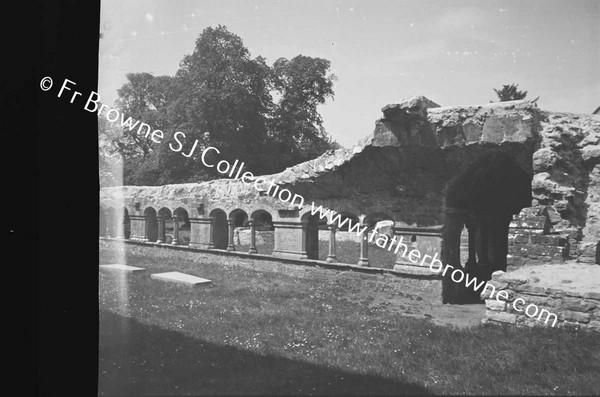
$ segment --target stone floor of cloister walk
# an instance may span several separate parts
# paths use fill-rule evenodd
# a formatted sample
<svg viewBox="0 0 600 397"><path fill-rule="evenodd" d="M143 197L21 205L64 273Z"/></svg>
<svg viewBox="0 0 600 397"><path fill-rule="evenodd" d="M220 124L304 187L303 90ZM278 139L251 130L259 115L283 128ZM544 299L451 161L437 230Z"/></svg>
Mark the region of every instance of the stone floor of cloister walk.
<svg viewBox="0 0 600 397"><path fill-rule="evenodd" d="M383 118L376 122L375 130L351 149L341 149L287 169L281 173L262 177L266 183L257 187L238 180L224 179L201 183L158 186L130 186L102 188L100 194L101 213L100 234L127 238L133 241L185 244L200 249L239 250L297 260L321 260L387 268L406 274L423 273L421 269L397 254L382 253L354 233L337 229L311 213L311 203L332 209L341 216L369 229L385 224L388 236L402 237L423 254L439 254L447 264L467 267L481 278L489 279L495 270L510 272L523 267L551 264L561 266L571 261L590 266L598 265L598 242L600 238L600 115L544 112L534 102L524 101L442 108L422 96L383 107ZM300 209L271 196L265 187L270 181L304 198L306 205ZM458 303L464 291L447 282L442 291L447 302ZM585 316L563 316L562 323L572 322L569 318L580 318L596 327L600 317L592 308ZM554 294L551 304L572 307L569 295ZM587 302L585 307L597 307L594 299L600 288L593 287L590 296L573 297ZM503 315L494 317L518 324L519 315L503 308ZM504 286L517 295L515 284Z"/></svg>

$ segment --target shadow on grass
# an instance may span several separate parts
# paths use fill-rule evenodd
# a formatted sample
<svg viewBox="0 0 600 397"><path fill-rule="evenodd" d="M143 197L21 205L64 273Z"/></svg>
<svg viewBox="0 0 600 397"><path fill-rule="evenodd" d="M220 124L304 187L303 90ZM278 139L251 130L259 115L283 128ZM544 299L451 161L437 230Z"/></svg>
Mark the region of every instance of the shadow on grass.
<svg viewBox="0 0 600 397"><path fill-rule="evenodd" d="M417 385L404 383L376 376L358 374L275 356L263 356L232 347L219 345L190 337L180 333L141 323L136 320L100 310L99 367L99 396L132 395L200 395L229 394L342 394L378 395L387 394L432 394L425 388Z"/></svg>

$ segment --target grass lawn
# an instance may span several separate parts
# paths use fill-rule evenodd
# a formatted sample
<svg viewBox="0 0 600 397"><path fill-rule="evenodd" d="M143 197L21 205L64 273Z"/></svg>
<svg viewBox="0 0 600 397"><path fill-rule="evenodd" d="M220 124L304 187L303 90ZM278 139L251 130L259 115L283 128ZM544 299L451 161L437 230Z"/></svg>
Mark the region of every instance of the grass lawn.
<svg viewBox="0 0 600 397"><path fill-rule="evenodd" d="M434 322L437 313L456 317L483 310L469 306L441 306L438 291L428 291L414 281L399 282L400 288L373 281L358 282L353 278L343 276L298 278L281 273L264 272L231 265L218 265L185 259L176 251L127 246L127 264L147 268L145 272L128 274L101 269L99 289L100 309L99 395L301 394L599 394L600 387L600 334L543 328L538 329L492 326L443 326ZM149 274L162 271L179 271L213 280L212 284L190 287L152 280ZM102 241L100 263L114 263L118 260ZM428 306L436 307L433 318L422 317Z"/></svg>

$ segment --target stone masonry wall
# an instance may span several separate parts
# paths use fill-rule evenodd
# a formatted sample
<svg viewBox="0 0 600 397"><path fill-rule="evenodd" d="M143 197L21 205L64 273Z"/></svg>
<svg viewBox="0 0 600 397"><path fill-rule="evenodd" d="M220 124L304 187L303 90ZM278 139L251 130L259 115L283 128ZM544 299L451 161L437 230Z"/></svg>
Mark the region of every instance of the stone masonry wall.
<svg viewBox="0 0 600 397"><path fill-rule="evenodd" d="M508 298L498 300L495 296L490 299L490 291L489 287L482 295L486 303L486 321L492 323L503 323L514 324L518 326L543 326L548 314L544 314L539 322L539 318L542 309L555 314L557 318L555 328L568 327L600 331L600 293L597 285L590 285L591 280L580 280L584 278L596 278L600 283L600 274L597 267L582 265L577 269L566 265L562 272L555 272L552 276L555 282L549 283L540 283L536 276L513 273L496 272L489 283L495 287L496 291L505 291ZM529 309L529 314L534 317L526 316L525 311L529 304L535 304L538 308L537 315L533 307ZM519 297L525 302L517 301L517 307L521 313L512 306ZM544 275L544 269L540 265L538 275ZM547 322L547 326L551 326L554 322L552 318ZM545 265L557 267L562 265ZM572 279L576 271L577 275Z"/></svg>

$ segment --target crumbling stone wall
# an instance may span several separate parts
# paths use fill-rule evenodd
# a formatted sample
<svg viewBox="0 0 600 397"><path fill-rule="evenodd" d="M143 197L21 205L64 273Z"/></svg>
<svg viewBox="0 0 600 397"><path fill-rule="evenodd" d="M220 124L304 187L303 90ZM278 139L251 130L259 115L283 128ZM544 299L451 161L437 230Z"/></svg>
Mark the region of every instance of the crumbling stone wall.
<svg viewBox="0 0 600 397"><path fill-rule="evenodd" d="M486 321L493 323L506 323L524 326L537 326L541 325L587 329L600 331L600 293L598 289L600 281L600 268L583 265L570 265L545 265L535 266L539 271L504 273L495 274L490 282L498 291L505 291L507 298L496 299L497 294L490 298L490 289L486 290L482 295L486 303ZM555 320L546 313L540 316L542 309L557 316ZM531 307L527 316L527 305L536 305L537 308ZM515 310L514 302L519 299L517 302Z"/></svg>
<svg viewBox="0 0 600 397"><path fill-rule="evenodd" d="M311 202L362 218L378 214L403 227L441 227L445 224L446 200L450 186L481 159L490 154L503 154L532 178L531 191L532 201L515 216L510 226L508 265L519 266L575 258L585 263L595 263L600 230L599 147L600 115L578 115L540 111L534 102L523 101L456 107L442 107L421 96L383 107L383 118L376 122L375 131L362 140L353 148L329 152L318 158L289 168L281 173L263 177L305 197L307 207ZM302 249L303 227L301 217L307 210L300 211L237 180L225 179L201 183L147 187L124 186L101 189L101 206L106 210L125 207L132 218L131 230L134 237L144 233L143 220L145 208L169 208L172 212L179 207L186 210L192 224L192 241L208 239L209 233L207 224L210 212L220 208L229 216L233 211L244 210L249 216L254 210L263 209L270 213L275 224L275 240L291 252Z"/></svg>

